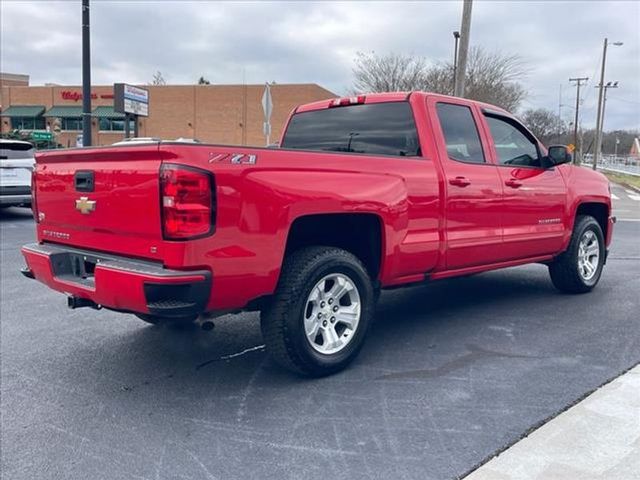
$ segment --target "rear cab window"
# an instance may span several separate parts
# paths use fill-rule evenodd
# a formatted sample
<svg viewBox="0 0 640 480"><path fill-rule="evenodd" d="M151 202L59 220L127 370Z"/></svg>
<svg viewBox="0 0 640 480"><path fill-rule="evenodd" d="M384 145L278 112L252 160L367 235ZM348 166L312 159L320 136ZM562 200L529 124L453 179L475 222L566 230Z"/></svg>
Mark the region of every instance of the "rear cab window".
<svg viewBox="0 0 640 480"><path fill-rule="evenodd" d="M413 157L421 155L415 122L410 104L405 101L342 106L297 113L292 116L281 144L283 148L307 150Z"/></svg>

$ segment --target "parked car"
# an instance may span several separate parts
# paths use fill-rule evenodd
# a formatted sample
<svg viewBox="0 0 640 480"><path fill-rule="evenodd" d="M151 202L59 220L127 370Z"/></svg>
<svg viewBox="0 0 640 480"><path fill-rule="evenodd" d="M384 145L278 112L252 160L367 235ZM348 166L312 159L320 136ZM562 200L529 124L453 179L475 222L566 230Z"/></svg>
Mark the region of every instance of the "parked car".
<svg viewBox="0 0 640 480"><path fill-rule="evenodd" d="M35 165L34 148L32 144L28 142L16 140L0 139L0 208L4 208L12 206L31 207L31 181L32 171Z"/></svg>
<svg viewBox="0 0 640 480"><path fill-rule="evenodd" d="M38 213L37 242L22 248L27 265L24 274L68 295L69 307L103 308L134 314L148 322L205 320L224 313L259 309L263 336L271 356L284 367L309 375L327 375L346 367L362 347L380 290L530 263L547 264L554 285L563 292L584 293L594 288L600 279L615 222L608 182L602 174L573 165L566 146L544 147L515 117L498 107L459 98L416 92L365 95L321 101L297 107L289 119L277 149L167 142L161 142L39 153L35 177L35 209Z"/></svg>

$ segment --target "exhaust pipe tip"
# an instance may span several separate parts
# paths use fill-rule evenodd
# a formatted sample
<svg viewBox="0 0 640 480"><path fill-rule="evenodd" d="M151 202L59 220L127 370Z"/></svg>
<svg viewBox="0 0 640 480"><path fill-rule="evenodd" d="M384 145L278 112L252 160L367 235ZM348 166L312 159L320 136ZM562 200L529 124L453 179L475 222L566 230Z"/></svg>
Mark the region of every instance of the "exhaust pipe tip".
<svg viewBox="0 0 640 480"><path fill-rule="evenodd" d="M201 324L201 326L202 330L206 331L210 331L214 329L215 325L214 322L210 321L203 321Z"/></svg>
<svg viewBox="0 0 640 480"><path fill-rule="evenodd" d="M87 307L99 310L103 307L101 305L97 304L91 300L80 297L74 296L67 296L67 305L69 309L74 309Z"/></svg>

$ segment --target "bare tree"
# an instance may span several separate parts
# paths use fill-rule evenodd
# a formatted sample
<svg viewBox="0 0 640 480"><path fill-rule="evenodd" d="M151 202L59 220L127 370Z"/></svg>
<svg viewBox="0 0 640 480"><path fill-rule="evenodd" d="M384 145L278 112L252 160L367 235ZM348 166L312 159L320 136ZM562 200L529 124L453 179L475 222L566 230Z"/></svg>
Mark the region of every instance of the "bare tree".
<svg viewBox="0 0 640 480"><path fill-rule="evenodd" d="M359 92L368 92L422 90L451 95L453 91L453 65L449 62L440 62L428 67L425 58L406 55L394 54L379 57L373 52L369 54L358 53L353 70L354 78L354 91ZM487 52L480 47L470 49L467 64L465 87L465 97L497 105L511 111L515 111L526 96L526 92L519 81L527 72L523 60L518 55L507 55L497 52Z"/></svg>
<svg viewBox="0 0 640 480"><path fill-rule="evenodd" d="M487 52L479 47L474 47L470 51L467 67L465 90L465 97L500 106L510 111L515 111L526 96L526 91L518 81L527 75L526 65L520 56L513 54L504 54L497 52Z"/></svg>
<svg viewBox="0 0 640 480"><path fill-rule="evenodd" d="M160 71L157 71L153 76L151 83L151 85L158 86L166 85L166 81Z"/></svg>
<svg viewBox="0 0 640 480"><path fill-rule="evenodd" d="M552 141L557 141L564 137L568 132L568 125L554 112L550 110L542 108L536 109L528 109L520 116L523 122L536 137L544 143L548 144Z"/></svg>
<svg viewBox="0 0 640 480"><path fill-rule="evenodd" d="M419 89L423 85L426 68L426 63L424 58L393 53L382 56L377 55L373 52L368 53L358 52L353 69L354 83L353 87L355 92L374 92L407 91Z"/></svg>

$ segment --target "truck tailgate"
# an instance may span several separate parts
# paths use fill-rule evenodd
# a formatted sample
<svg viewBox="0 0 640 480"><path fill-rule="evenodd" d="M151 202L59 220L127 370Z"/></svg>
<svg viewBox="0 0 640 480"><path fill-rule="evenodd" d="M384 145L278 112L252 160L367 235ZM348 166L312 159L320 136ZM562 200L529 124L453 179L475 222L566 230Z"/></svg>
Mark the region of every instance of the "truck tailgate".
<svg viewBox="0 0 640 480"><path fill-rule="evenodd" d="M159 172L161 161L157 143L125 148L120 147L55 151L37 154L36 178L36 201L38 220L38 236L41 241L59 243L146 258L162 259L162 238L159 187Z"/></svg>

